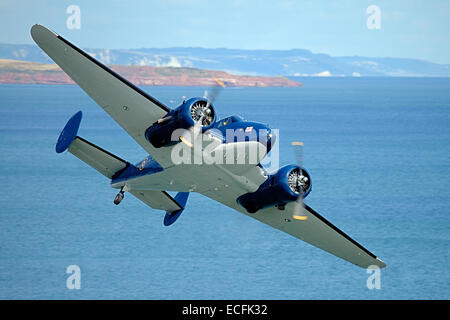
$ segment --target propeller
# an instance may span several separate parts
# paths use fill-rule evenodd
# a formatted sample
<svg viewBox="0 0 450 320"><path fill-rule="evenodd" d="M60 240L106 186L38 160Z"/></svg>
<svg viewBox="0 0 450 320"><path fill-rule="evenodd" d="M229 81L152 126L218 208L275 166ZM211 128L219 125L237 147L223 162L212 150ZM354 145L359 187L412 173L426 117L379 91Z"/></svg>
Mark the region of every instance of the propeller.
<svg viewBox="0 0 450 320"><path fill-rule="evenodd" d="M210 125L214 118L214 116L211 112L210 106L216 99L222 90L226 87L225 83L220 80L216 78L213 78L216 84L212 86L209 90L205 90L203 97L206 99L206 105L201 101L196 102L192 107L191 112L192 119L194 120L194 126L190 127L190 132L188 131L179 139L192 148L195 143L202 132L202 126L206 126Z"/></svg>
<svg viewBox="0 0 450 320"><path fill-rule="evenodd" d="M209 93L208 90L205 90L204 97L205 98L207 99L207 104L206 108L207 108L216 100L218 96L221 92L226 86L226 84L222 81L217 78L213 78L216 84L210 88L210 89Z"/></svg>
<svg viewBox="0 0 450 320"><path fill-rule="evenodd" d="M209 89L204 91L204 97L207 101L206 106L200 109L199 110L200 114L200 118L196 121L194 125L193 130L194 135L193 136L195 142L198 136L202 131L201 129L203 125L209 125L211 120L210 119L209 108L211 104L215 101L222 90L226 87L225 83L217 78L213 78L216 84Z"/></svg>
<svg viewBox="0 0 450 320"><path fill-rule="evenodd" d="M304 146L303 142L297 141L290 144L295 148L296 162L299 168L298 171L294 171L290 173L289 179L290 184L293 185L299 194L299 196L295 202L294 205L292 218L296 220L303 220L303 221L308 219L308 217L305 213L304 205L303 200L304 187L308 181L307 177L303 175L302 169L303 161L303 146Z"/></svg>
<svg viewBox="0 0 450 320"><path fill-rule="evenodd" d="M205 117L203 114L197 122L195 122L193 129L193 139L195 142L202 131L202 125Z"/></svg>

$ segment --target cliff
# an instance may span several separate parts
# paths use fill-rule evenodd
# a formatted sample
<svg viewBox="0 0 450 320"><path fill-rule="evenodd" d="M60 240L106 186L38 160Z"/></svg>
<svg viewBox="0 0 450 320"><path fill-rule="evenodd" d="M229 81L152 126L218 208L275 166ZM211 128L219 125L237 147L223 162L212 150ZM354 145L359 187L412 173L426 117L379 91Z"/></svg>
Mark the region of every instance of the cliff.
<svg viewBox="0 0 450 320"><path fill-rule="evenodd" d="M244 87L298 87L302 85L301 83L282 77L232 75L226 72L197 69L195 68L173 67L130 66L129 66L112 65L111 69L118 73L136 85L165 86L210 86L215 84L214 77L224 82L229 86ZM55 64L51 64L31 62L14 60L0 59L0 84L73 84L74 82Z"/></svg>

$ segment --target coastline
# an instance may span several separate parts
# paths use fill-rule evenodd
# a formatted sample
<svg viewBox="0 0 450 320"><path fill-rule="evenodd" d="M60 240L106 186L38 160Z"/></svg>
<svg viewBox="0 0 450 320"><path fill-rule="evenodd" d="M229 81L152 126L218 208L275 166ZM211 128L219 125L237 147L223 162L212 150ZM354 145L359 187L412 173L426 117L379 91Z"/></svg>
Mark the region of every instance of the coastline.
<svg viewBox="0 0 450 320"><path fill-rule="evenodd" d="M160 86L214 86L216 83L214 79L219 79L228 86L233 87L301 87L303 83L279 76L275 77L267 76L233 75L223 71L217 71L192 68L169 67L132 66L114 65L109 67L114 71L120 74L133 83L137 85ZM68 77L56 64L47 64L32 62L14 60L0 59L0 84L74 84L73 80Z"/></svg>

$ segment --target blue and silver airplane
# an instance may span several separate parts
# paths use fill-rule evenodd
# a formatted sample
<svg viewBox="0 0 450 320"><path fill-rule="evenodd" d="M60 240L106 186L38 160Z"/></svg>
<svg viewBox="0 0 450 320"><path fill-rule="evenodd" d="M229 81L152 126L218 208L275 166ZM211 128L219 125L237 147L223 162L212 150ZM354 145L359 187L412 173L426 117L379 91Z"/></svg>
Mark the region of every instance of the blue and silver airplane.
<svg viewBox="0 0 450 320"><path fill-rule="evenodd" d="M386 264L303 202L311 190L311 176L301 163L285 166L269 174L260 163L268 154L276 139L269 127L259 123L246 121L239 117L233 116L218 120L211 99L203 97L185 100L178 108L171 109L95 59L59 35L40 25L34 25L31 30L32 37L39 47L136 141L149 155L136 165L120 158L77 135L82 117L81 111L72 116L63 129L57 141L56 152L60 153L67 150L109 179L112 187L120 190L113 202L118 205L124 198L124 194L128 192L152 208L165 211L164 225L168 226L176 221L184 209L190 192L198 192L233 209L293 236L363 268L374 266L384 268ZM213 154L230 155L233 160L192 163L175 161L173 155L179 150L188 150L194 158L201 152L203 157L203 147L198 151L195 147L196 141L214 141ZM255 133L256 139L225 139L227 129L234 132ZM236 155L243 155L244 161L236 161ZM167 191L177 191L173 198ZM294 147L301 148L301 143L293 143ZM246 161L252 157L256 157L256 161Z"/></svg>

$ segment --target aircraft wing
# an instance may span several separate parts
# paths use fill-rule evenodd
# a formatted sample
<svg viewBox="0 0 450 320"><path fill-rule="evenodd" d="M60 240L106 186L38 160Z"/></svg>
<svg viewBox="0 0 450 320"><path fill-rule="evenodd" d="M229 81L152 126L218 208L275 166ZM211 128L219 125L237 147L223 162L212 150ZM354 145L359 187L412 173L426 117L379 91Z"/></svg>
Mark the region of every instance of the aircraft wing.
<svg viewBox="0 0 450 320"><path fill-rule="evenodd" d="M230 207L262 222L270 226L280 230L321 249L361 267L366 268L372 265L382 268L387 266L384 262L353 239L335 226L306 204L303 213L308 218L305 220L296 220L291 217L294 210L294 203L289 203L285 206L285 210L280 210L275 207L271 207L260 210L253 214L248 213L236 203L236 199L237 195L231 190L222 190L217 191L211 190L204 193L207 196Z"/></svg>
<svg viewBox="0 0 450 320"><path fill-rule="evenodd" d="M32 37L39 46L43 50L99 105L122 127L126 130L128 134L163 166L171 165L170 153L160 151L152 146L145 138L145 130L156 121L166 115L170 109L145 92L63 38L41 25L34 25L31 30Z"/></svg>
<svg viewBox="0 0 450 320"><path fill-rule="evenodd" d="M292 218L293 208L292 202L286 206L285 211L281 211L276 208L269 208L261 211L254 214L254 218L273 227L278 229L321 249L350 262L361 267L366 268L372 265L382 268L387 266L384 262L331 223L310 207L305 205L304 214L308 218L305 220L296 220Z"/></svg>
<svg viewBox="0 0 450 320"><path fill-rule="evenodd" d="M202 194L231 208L272 227L280 230L338 257L364 268L374 265L381 268L386 267L385 263L375 255L330 222L309 206L305 204L303 215L307 216L307 220L298 220L291 218L295 208L293 202L286 204L285 209L281 210L273 206L260 210L253 214L249 214L246 210L237 203L236 199L243 194L249 192L254 192L267 178L261 168L256 166L238 175L231 172L219 165L177 165L158 173L143 177L140 181L135 181L131 184L138 189L152 186L156 189L161 189L175 191L194 191Z"/></svg>
<svg viewBox="0 0 450 320"><path fill-rule="evenodd" d="M293 208L292 203L286 206L287 214L285 214L290 221L281 220L278 229L332 254L361 267L366 268L372 265L382 268L387 265L380 259L349 236L335 226L314 210L305 204L304 215L307 216L307 220L297 220L288 217L292 216ZM264 218L264 213L259 217L255 217L263 222L267 223ZM271 211L279 209L271 208Z"/></svg>

